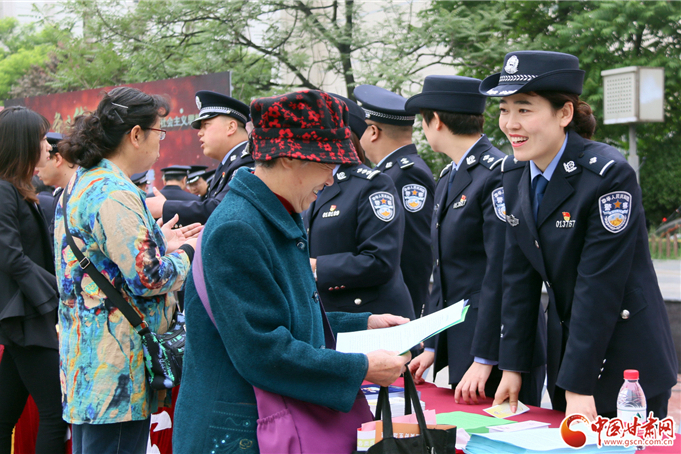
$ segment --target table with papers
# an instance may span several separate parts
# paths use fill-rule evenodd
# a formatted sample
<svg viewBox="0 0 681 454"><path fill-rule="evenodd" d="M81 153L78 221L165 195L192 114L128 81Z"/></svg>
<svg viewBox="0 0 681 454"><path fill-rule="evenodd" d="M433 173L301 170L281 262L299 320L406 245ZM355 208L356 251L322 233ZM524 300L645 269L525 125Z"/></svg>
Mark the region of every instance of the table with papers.
<svg viewBox="0 0 681 454"><path fill-rule="evenodd" d="M483 410L492 406L492 398L481 400L479 404L457 404L454 400L454 390L447 388L439 388L430 382L422 385L417 385L417 390L421 392L421 400L426 403L426 409L435 409L437 414L459 411L481 415L488 416ZM507 420L519 422L532 420L546 422L550 423L550 428L559 428L561 423L565 416L563 412L530 406L530 411L523 414L507 418ZM681 442L678 434L674 445L667 447L648 447L642 452L645 454L678 454L681 450ZM394 384L397 386L404 386L401 378ZM574 452L579 453L580 449L575 449Z"/></svg>

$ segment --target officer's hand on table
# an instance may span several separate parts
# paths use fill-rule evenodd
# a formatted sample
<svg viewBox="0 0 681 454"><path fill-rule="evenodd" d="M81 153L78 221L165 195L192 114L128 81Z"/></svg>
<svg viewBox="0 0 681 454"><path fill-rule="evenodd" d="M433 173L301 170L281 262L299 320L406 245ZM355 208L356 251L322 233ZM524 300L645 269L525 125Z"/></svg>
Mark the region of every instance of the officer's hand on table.
<svg viewBox="0 0 681 454"><path fill-rule="evenodd" d="M582 395L565 390L566 404L566 410L565 412L566 416L577 414L581 414L591 421L594 421L597 417L597 413L593 396L589 395Z"/></svg>
<svg viewBox="0 0 681 454"><path fill-rule="evenodd" d="M478 395L484 399L485 397L485 385L493 367L492 365L487 365L476 362L473 362L466 372L457 386L455 390L455 402L458 404L462 396L465 404L473 403L478 404Z"/></svg>
<svg viewBox="0 0 681 454"><path fill-rule="evenodd" d="M504 371L503 372L502 378L496 392L493 404L494 406L499 405L508 400L509 402L511 411L515 414L518 404L518 397L522 382L522 378L520 372Z"/></svg>
<svg viewBox="0 0 681 454"><path fill-rule="evenodd" d="M373 315L369 316L367 329L374 329L385 328L403 324L411 321L407 318L390 314L381 314L379 315ZM311 261L314 259L310 259Z"/></svg>
<svg viewBox="0 0 681 454"><path fill-rule="evenodd" d="M412 361L409 365L410 371L414 377L415 384L422 384L426 382L423 378L423 375L428 368L433 365L434 359L434 352L430 351L424 351Z"/></svg>
<svg viewBox="0 0 681 454"><path fill-rule="evenodd" d="M411 358L411 354L407 353L403 355L398 355L397 352L391 352L384 350L377 350L367 354L369 365L365 378L367 381L386 387L394 383L405 370L405 366Z"/></svg>
<svg viewBox="0 0 681 454"><path fill-rule="evenodd" d="M152 215L156 219L162 217L163 213L163 207L166 200L165 196L159 192L156 188L153 188L154 197L147 197L146 202L147 207Z"/></svg>

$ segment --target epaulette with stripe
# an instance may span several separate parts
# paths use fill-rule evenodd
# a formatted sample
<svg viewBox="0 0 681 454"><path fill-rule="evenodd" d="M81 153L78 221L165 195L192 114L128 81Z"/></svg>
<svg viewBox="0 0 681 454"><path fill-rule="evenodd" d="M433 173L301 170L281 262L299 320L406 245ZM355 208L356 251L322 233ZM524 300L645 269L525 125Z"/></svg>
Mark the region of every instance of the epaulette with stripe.
<svg viewBox="0 0 681 454"><path fill-rule="evenodd" d="M439 178L441 178L448 173L452 166L452 165L451 161L445 168L443 168L440 174Z"/></svg>
<svg viewBox="0 0 681 454"><path fill-rule="evenodd" d="M580 153L580 154L576 160L577 163L584 168L593 172L603 177L609 169L613 167L615 163L614 159L605 157L594 153L588 151Z"/></svg>
<svg viewBox="0 0 681 454"><path fill-rule="evenodd" d="M489 152L483 154L480 158L479 163L485 167L491 170L493 169L501 163L506 156L498 156Z"/></svg>
<svg viewBox="0 0 681 454"><path fill-rule="evenodd" d="M351 172L354 176L362 178L369 180L373 179L375 176L381 173L381 171L376 169L370 169L362 167L358 167Z"/></svg>
<svg viewBox="0 0 681 454"><path fill-rule="evenodd" d="M400 168L405 169L414 166L414 162L405 156L406 157L401 157L398 162L399 162Z"/></svg>
<svg viewBox="0 0 681 454"><path fill-rule="evenodd" d="M511 154L502 159L501 166L501 171L502 173L518 169L522 169L527 163L527 161L519 161L514 157Z"/></svg>

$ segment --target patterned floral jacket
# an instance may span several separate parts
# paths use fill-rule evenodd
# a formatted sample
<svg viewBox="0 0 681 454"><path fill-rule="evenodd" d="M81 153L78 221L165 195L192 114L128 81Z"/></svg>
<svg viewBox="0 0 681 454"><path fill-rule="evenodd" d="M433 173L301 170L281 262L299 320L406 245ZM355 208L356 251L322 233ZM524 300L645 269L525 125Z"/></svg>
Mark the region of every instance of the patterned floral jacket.
<svg viewBox="0 0 681 454"><path fill-rule="evenodd" d="M60 295L59 316L61 379L63 398L63 418L70 423L111 423L146 419L157 409L157 395L147 384L140 337L121 313L80 267L67 243L64 231L62 199L55 214L55 265ZM176 306L175 291L181 289L190 267L190 259L182 249L167 255L164 235L146 207L145 196L116 165L104 158L98 165L90 169L79 169L67 188L71 193L67 208L69 229L77 246L113 284L153 330L161 333L167 330Z"/></svg>

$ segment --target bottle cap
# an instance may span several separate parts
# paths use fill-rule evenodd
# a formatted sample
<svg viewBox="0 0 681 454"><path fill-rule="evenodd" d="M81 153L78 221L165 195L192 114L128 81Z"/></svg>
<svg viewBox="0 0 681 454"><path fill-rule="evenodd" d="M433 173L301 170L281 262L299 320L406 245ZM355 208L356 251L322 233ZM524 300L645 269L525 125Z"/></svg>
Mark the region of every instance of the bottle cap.
<svg viewBox="0 0 681 454"><path fill-rule="evenodd" d="M624 373L624 379L629 380L638 380L639 378L639 372L640 371L631 369L629 370L625 370Z"/></svg>

